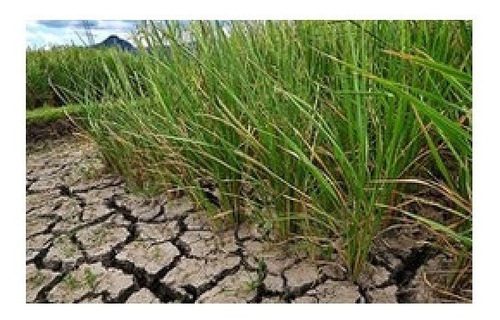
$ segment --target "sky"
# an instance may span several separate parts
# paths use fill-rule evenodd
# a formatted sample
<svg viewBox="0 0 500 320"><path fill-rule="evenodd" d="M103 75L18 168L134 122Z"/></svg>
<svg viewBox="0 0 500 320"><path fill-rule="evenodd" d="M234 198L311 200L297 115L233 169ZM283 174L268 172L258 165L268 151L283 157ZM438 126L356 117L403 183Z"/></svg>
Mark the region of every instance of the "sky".
<svg viewBox="0 0 500 320"><path fill-rule="evenodd" d="M79 45L87 44L88 42L84 27L83 20L32 20L26 22L26 46L33 48L42 48L54 45L68 45L72 44ZM140 20L87 20L96 43L101 42L109 36L113 34L117 35L121 38L131 41L130 33Z"/></svg>

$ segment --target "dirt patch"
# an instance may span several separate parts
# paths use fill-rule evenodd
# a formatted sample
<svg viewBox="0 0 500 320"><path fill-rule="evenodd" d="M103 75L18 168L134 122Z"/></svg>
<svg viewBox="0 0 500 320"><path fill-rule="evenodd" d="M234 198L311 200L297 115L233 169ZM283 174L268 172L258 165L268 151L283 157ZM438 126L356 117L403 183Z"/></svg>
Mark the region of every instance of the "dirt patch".
<svg viewBox="0 0 500 320"><path fill-rule="evenodd" d="M369 263L357 282L351 281L339 255L328 261L315 261L303 253L266 241L255 224L245 223L233 229L215 231L207 214L196 209L185 195L174 198L167 194L152 198L147 198L129 194L120 178L106 172L95 148L90 143L72 138L52 141L45 146L32 148L27 156L26 199L26 302L108 303L113 302L142 303L176 302L227 303L359 303L441 302L454 300L431 285L443 281L441 270L450 268L452 261L427 245L431 238L420 229L408 227L383 233L377 240L372 250Z"/></svg>
<svg viewBox="0 0 500 320"><path fill-rule="evenodd" d="M30 123L26 124L26 142L31 143L41 142L46 140L50 140L57 139L70 134L77 131L77 128L73 122L68 119L64 118L48 123Z"/></svg>

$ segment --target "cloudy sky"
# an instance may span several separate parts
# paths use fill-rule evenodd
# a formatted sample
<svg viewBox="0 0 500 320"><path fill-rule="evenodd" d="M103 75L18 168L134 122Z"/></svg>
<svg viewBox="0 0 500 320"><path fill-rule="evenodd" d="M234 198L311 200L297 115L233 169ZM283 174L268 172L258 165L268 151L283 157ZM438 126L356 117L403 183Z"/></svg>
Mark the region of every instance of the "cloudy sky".
<svg viewBox="0 0 500 320"><path fill-rule="evenodd" d="M40 48L47 46L69 44L73 43L77 45L83 45L81 38L87 43L88 42L82 20L34 20L26 22L26 46ZM134 29L135 24L139 22L138 20L87 20L96 43L102 41L110 35L114 34L125 39L130 40L130 31Z"/></svg>

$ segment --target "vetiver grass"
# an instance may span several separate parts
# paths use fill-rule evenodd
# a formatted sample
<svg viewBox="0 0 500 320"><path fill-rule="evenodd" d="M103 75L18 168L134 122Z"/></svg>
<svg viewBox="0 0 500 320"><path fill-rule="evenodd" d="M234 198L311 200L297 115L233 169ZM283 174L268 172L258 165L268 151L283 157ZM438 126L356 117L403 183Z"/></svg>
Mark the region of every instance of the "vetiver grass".
<svg viewBox="0 0 500 320"><path fill-rule="evenodd" d="M353 279L357 279L367 260L370 247L383 219L394 212L400 212L418 220L449 239L446 243L451 250L464 253L469 261L472 248L471 222L472 130L472 24L464 21L318 21L268 22L232 22L230 29L217 22L196 22L184 27L175 22L147 24L140 32L140 36L150 49L141 53L143 68L136 76L147 84L137 92L126 72L127 65L118 54L107 65L109 86L104 95L116 97L101 105L88 102L86 127L110 165L121 174L132 188L152 193L174 188L184 188L196 203L204 206L213 214L227 213L237 221L247 216L260 220L270 229L283 237L296 236L321 242L342 255ZM438 189L451 203L446 209L456 217L451 224L441 224L404 209L401 204L424 187ZM203 194L207 185L216 186L220 193L220 208L209 202Z"/></svg>

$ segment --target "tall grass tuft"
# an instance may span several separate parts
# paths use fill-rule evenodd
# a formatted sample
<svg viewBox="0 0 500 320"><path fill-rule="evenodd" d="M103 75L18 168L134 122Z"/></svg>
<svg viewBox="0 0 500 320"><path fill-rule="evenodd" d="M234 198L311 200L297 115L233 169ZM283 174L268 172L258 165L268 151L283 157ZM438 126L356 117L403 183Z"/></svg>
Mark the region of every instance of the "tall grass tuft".
<svg viewBox="0 0 500 320"><path fill-rule="evenodd" d="M146 44L141 53L141 68L135 75L146 85L140 90L133 90L133 83L127 75L128 62L116 53L105 65L109 85L103 94L116 97L103 105L87 102L87 128L111 166L136 189L152 193L171 188L183 188L189 192L193 200L213 213L219 210L232 213L236 222L244 218L257 218L283 238L295 235L312 239L322 238L341 254L354 279L358 277L367 260L370 247L383 219L398 209L404 194L411 194L425 183L444 185L450 196L455 195L467 203L471 203L472 133L472 24L467 21L236 21L229 23L202 21L183 25L173 22L145 24L138 33L141 42ZM432 227L450 236L470 252L472 238L470 231L471 213L459 206L450 209L462 216L467 223ZM208 184L219 189L220 208L206 200L203 193ZM419 219L418 211L410 214Z"/></svg>

